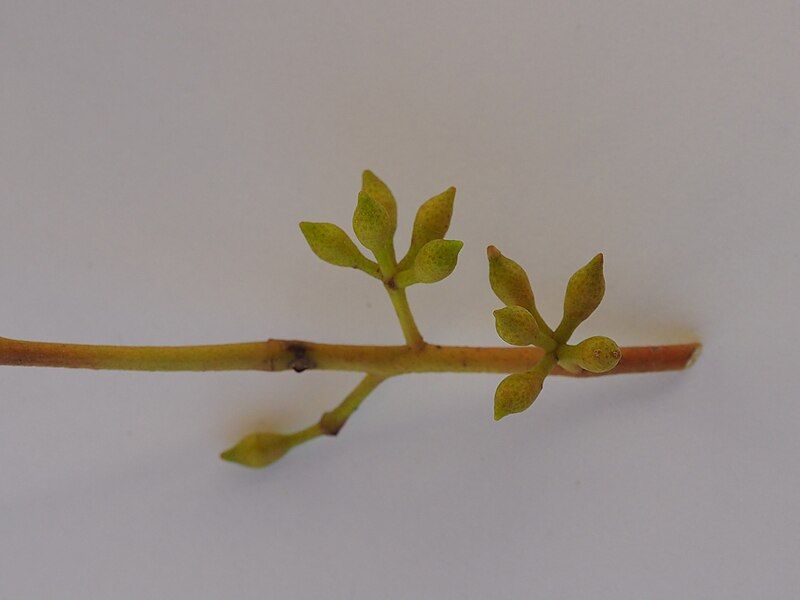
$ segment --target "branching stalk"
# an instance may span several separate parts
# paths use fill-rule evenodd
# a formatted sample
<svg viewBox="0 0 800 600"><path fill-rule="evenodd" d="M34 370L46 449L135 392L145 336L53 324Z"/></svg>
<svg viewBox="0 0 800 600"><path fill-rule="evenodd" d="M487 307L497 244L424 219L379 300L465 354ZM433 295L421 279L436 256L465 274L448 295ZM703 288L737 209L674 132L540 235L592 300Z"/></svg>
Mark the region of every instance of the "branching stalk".
<svg viewBox="0 0 800 600"><path fill-rule="evenodd" d="M408 302L406 293L404 289L391 289L387 288L388 294L397 315L407 345L413 348L421 348L425 343L420 333L416 324Z"/></svg>
<svg viewBox="0 0 800 600"><path fill-rule="evenodd" d="M393 238L397 223L397 204L388 186L370 171L364 171L352 227L360 243L374 254L376 263L365 257L345 231L331 223L301 222L300 228L314 254L335 266L355 268L381 280L392 303L406 342L403 346L344 345L288 340L193 346L116 346L50 343L0 338L0 365L143 371L281 371L332 370L362 372L364 377L336 408L322 415L317 423L293 433L258 432L249 435L220 455L223 459L251 467L266 467L298 445L324 435L335 436L370 393L384 380L395 375L431 372L490 373L506 374L494 394L494 419L527 410L539 396L545 378L551 374L574 377L681 370L693 364L701 348L698 343L621 348L611 339L598 335L571 346L568 342L574 330L600 305L605 289L602 254L597 255L570 278L565 295L563 319L554 332L539 314L526 270L491 245L487 250L490 286L505 307L494 312L498 335L514 347L445 346L425 343L415 321L404 289L412 285L437 283L452 273L464 242L445 239L452 213L455 188L451 188L422 204L415 219L410 248L398 267Z"/></svg>
<svg viewBox="0 0 800 600"><path fill-rule="evenodd" d="M405 346L380 346L327 344L304 341L272 339L268 341L196 346L116 346L50 343L0 338L0 365L54 367L106 370L151 371L283 371L326 370L371 373L383 376L430 372L510 373L527 370L542 357L544 351L534 347L484 347L425 345L419 350ZM700 350L700 343L621 348L622 357L618 365L610 372L598 374L582 371L577 376L589 376L681 370L689 366ZM558 366L553 371L553 375L576 376Z"/></svg>

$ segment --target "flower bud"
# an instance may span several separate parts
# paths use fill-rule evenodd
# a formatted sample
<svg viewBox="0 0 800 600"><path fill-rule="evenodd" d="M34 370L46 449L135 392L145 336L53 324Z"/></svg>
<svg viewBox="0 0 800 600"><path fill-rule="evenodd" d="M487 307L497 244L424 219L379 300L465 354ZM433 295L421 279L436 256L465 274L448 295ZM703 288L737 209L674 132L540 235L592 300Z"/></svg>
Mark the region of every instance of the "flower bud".
<svg viewBox="0 0 800 600"><path fill-rule="evenodd" d="M494 419L499 420L509 414L521 412L528 408L536 399L541 391L544 380L549 374L557 363L557 359L552 353L548 353L540 359L530 371L510 375L501 381L496 390L494 405Z"/></svg>
<svg viewBox="0 0 800 600"><path fill-rule="evenodd" d="M362 175L362 191L383 206L389 216L389 222L392 235L396 229L397 217L397 210L396 201L388 186L371 171L365 170Z"/></svg>
<svg viewBox="0 0 800 600"><path fill-rule="evenodd" d="M353 228L357 237L365 247L375 252L381 251L391 243L394 229L390 216L384 206L365 193L360 191L358 201L353 218Z"/></svg>
<svg viewBox="0 0 800 600"><path fill-rule="evenodd" d="M498 420L510 414L522 412L530 407L541 391L543 378L535 376L530 372L509 375L501 381L496 390L494 402L494 419Z"/></svg>
<svg viewBox="0 0 800 600"><path fill-rule="evenodd" d="M245 437L237 444L220 455L223 460L237 463L252 468L262 468L267 466L283 457L294 445L291 436L271 433L255 433Z"/></svg>
<svg viewBox="0 0 800 600"><path fill-rule="evenodd" d="M416 251L430 241L444 238L450 224L453 210L453 206L456 190L451 186L448 190L431 198L421 205L415 217L411 240L411 252Z"/></svg>
<svg viewBox="0 0 800 600"><path fill-rule="evenodd" d="M489 261L489 279L492 290L502 302L508 306L520 306L532 312L535 308L535 300L527 274L521 266L514 261L502 255L496 247L490 245L487 250L487 254Z"/></svg>
<svg viewBox="0 0 800 600"><path fill-rule="evenodd" d="M300 228L313 252L324 261L339 266L365 269L374 264L361 253L345 231L336 225L329 223L300 222Z"/></svg>
<svg viewBox="0 0 800 600"><path fill-rule="evenodd" d="M424 283L432 283L440 281L449 275L456 267L458 255L463 246L463 242L455 240L437 240L426 243L420 250L414 260L414 274L417 281Z"/></svg>
<svg viewBox="0 0 800 600"><path fill-rule="evenodd" d="M594 373L601 373L609 371L616 367L620 360L621 356L621 352L618 346L612 339L601 336L595 336L587 339L575 346L575 361L581 368Z"/></svg>
<svg viewBox="0 0 800 600"><path fill-rule="evenodd" d="M525 308L518 306L510 306L494 311L496 330L501 339L512 345L521 346L526 346L535 344L539 333L539 329L535 319L531 313Z"/></svg>
<svg viewBox="0 0 800 600"><path fill-rule="evenodd" d="M605 284L603 272L603 254L598 254L590 262L573 274L568 283L564 301L564 314L562 324L572 331L596 309L602 300L605 289Z"/></svg>

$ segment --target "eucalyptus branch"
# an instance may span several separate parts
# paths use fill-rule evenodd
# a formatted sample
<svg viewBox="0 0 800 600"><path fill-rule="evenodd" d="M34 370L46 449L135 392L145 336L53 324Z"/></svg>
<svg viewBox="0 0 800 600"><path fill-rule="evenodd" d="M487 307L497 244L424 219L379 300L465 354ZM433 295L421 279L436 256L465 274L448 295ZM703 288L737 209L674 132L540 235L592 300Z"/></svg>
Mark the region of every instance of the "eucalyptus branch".
<svg viewBox="0 0 800 600"><path fill-rule="evenodd" d="M271 339L267 341L208 345L170 346L116 346L41 342L0 338L0 365L11 366L50 367L101 370L161 372L260 371L270 372L337 371L365 373L369 372L388 377L407 374L452 372L465 373L512 373L527 370L545 355L545 351L535 347L485 347L451 346L426 343L419 350L402 344L392 346L329 344L308 341ZM620 363L612 370L600 373L582 370L575 372L556 366L553 375L581 377L682 370L690 366L701 346L696 343L621 348Z"/></svg>
<svg viewBox="0 0 800 600"><path fill-rule="evenodd" d="M570 278L565 295L563 317L554 331L538 312L529 278L523 268L491 245L487 251L490 287L505 306L494 312L497 334L512 347L444 346L425 342L417 326L404 289L412 285L435 283L447 277L455 268L463 242L445 239L452 215L455 187L425 201L416 214L409 251L397 262L393 239L397 223L396 200L387 186L369 170L364 172L352 227L361 244L372 252L375 260L366 258L344 230L334 224L304 222L299 225L314 254L331 264L359 269L382 283L389 296L405 338L404 346L342 345L293 340L284 340L193 346L118 346L50 343L0 338L0 365L144 371L227 371L238 370L283 371L333 370L361 372L365 376L337 407L326 413L314 425L290 434L267 432L250 434L221 455L223 459L252 467L266 467L299 444L324 435L335 436L368 395L386 378L410 373L443 372L509 374L499 383L494 400L495 420L528 409L540 393L549 374L578 377L680 370L690 367L700 352L700 343L621 348L608 337L594 336L574 345L567 343L575 329L595 311L604 296L603 254L599 254Z"/></svg>

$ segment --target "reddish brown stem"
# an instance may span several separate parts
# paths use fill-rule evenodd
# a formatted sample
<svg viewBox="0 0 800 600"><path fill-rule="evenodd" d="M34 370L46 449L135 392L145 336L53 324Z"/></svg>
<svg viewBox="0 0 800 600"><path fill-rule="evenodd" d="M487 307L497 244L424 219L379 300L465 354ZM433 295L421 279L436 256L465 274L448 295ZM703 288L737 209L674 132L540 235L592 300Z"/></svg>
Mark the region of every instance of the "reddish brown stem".
<svg viewBox="0 0 800 600"><path fill-rule="evenodd" d="M543 351L537 348L443 346L425 343L422 347L340 345L288 340L197 346L110 346L32 342L0 338L0 365L61 367L112 370L161 371L221 371L226 370L301 371L309 369L367 372L387 376L409 373L434 372L471 372L509 373L527 370L541 358ZM618 366L608 374L636 373L680 370L690 366L702 347L696 343L685 344L622 348L622 357ZM587 372L574 374L557 367L552 374L568 376L597 376Z"/></svg>

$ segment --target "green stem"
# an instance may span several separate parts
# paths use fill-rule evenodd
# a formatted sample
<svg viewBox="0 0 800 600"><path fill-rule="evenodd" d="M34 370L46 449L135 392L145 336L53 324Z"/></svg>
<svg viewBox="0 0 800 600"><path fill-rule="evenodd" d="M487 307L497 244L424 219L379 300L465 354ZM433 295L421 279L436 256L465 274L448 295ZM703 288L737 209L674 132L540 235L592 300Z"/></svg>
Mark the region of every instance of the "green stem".
<svg viewBox="0 0 800 600"><path fill-rule="evenodd" d="M423 347L425 343L417 327L407 299L406 292L404 289L392 289L387 286L387 291L396 313L403 332L406 343L413 348L419 348Z"/></svg>
<svg viewBox="0 0 800 600"><path fill-rule="evenodd" d="M416 349L423 347L425 343L416 325L408 302L405 290L398 287L394 279L397 272L397 264L393 246L389 246L383 252L375 252L375 256L381 270L384 280L384 284L398 318L407 345Z"/></svg>
<svg viewBox="0 0 800 600"><path fill-rule="evenodd" d="M406 346L373 346L330 344L293 340L270 340L258 342L196 346L117 346L51 343L0 338L0 365L139 371L280 371L329 370L365 372L386 376L408 373L440 372L507 373L526 371L543 356L544 350L532 347L472 347L425 344L417 349ZM700 343L621 348L622 358L616 368L605 374L678 370L686 368L700 352ZM575 375L557 367L553 374ZM594 375L583 370L579 375L588 376Z"/></svg>
<svg viewBox="0 0 800 600"><path fill-rule="evenodd" d="M358 408L362 402L386 377L371 374L367 374L362 380L346 397L336 408L331 411L324 413L318 424L322 433L333 436L337 435L350 417Z"/></svg>
<svg viewBox="0 0 800 600"><path fill-rule="evenodd" d="M577 325L573 325L564 318L560 323L556 329L554 333L554 338L558 343L560 345L565 345L568 341L577 327Z"/></svg>
<svg viewBox="0 0 800 600"><path fill-rule="evenodd" d="M319 423L315 423L315 424L290 435L291 443L293 447L325 434L325 432L322 428Z"/></svg>

